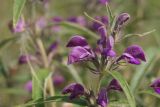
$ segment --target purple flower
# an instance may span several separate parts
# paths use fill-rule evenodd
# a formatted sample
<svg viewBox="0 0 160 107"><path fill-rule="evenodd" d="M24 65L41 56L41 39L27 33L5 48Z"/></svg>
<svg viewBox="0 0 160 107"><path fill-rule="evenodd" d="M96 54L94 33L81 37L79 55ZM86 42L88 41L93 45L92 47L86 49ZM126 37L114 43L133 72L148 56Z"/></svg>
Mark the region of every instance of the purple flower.
<svg viewBox="0 0 160 107"><path fill-rule="evenodd" d="M59 86L64 83L65 80L63 76L59 74L57 74L53 76L53 82L55 86Z"/></svg>
<svg viewBox="0 0 160 107"><path fill-rule="evenodd" d="M160 94L160 79L156 79L150 86L151 87L154 89L157 94Z"/></svg>
<svg viewBox="0 0 160 107"><path fill-rule="evenodd" d="M84 47L88 45L87 41L84 37L80 36L76 35L78 36L73 36L69 41L67 45L67 47L73 47L80 46Z"/></svg>
<svg viewBox="0 0 160 107"><path fill-rule="evenodd" d="M115 90L122 91L122 89L119 83L116 79L113 79L110 83L107 88L108 92L110 90Z"/></svg>
<svg viewBox="0 0 160 107"><path fill-rule="evenodd" d="M73 48L69 54L68 59L68 64L73 64L71 63L79 62L92 59L94 56L89 50L85 48L80 46L77 46Z"/></svg>
<svg viewBox="0 0 160 107"><path fill-rule="evenodd" d="M45 28L47 24L47 22L45 18L44 17L40 17L36 22L36 28L39 30L41 30Z"/></svg>
<svg viewBox="0 0 160 107"><path fill-rule="evenodd" d="M119 60L124 60L131 64L133 64L138 65L142 63L137 59L135 58L131 55L127 53L123 53L118 59L117 62L121 61Z"/></svg>
<svg viewBox="0 0 160 107"><path fill-rule="evenodd" d="M76 17L72 17L68 18L68 21L71 22L76 23L82 26L85 26L86 25L86 21L84 17L80 16Z"/></svg>
<svg viewBox="0 0 160 107"><path fill-rule="evenodd" d="M98 22L93 22L92 27L93 30L97 31L100 27L105 25L107 27L109 23L109 21L107 16L101 16L101 17L100 16L97 16L95 17L96 20L100 21L101 23L98 23ZM102 24L101 24L102 23Z"/></svg>
<svg viewBox="0 0 160 107"><path fill-rule="evenodd" d="M143 50L140 46L136 45L131 45L133 46L129 46L125 51L125 53L127 53L133 56L135 58L143 60L141 61L146 61L145 55Z"/></svg>
<svg viewBox="0 0 160 107"><path fill-rule="evenodd" d="M19 64L26 64L27 62L28 61L32 61L30 62L35 61L37 60L36 57L35 57L31 55L21 55L19 58Z"/></svg>
<svg viewBox="0 0 160 107"><path fill-rule="evenodd" d="M110 1L108 0L100 0L98 1L102 4L106 4Z"/></svg>
<svg viewBox="0 0 160 107"><path fill-rule="evenodd" d="M98 44L102 54L103 55L107 57L107 56L114 57L116 56L116 54L114 50L113 51L114 44L114 40L112 36L109 36L107 39L107 32L105 27L103 26L99 28L99 32L101 36L100 40L98 40Z"/></svg>
<svg viewBox="0 0 160 107"><path fill-rule="evenodd" d="M32 81L31 80L29 81L25 84L25 88L28 92L32 92Z"/></svg>
<svg viewBox="0 0 160 107"><path fill-rule="evenodd" d="M56 41L52 43L49 47L47 51L47 53L53 52L57 49L58 45L58 42Z"/></svg>
<svg viewBox="0 0 160 107"><path fill-rule="evenodd" d="M63 21L63 19L61 17L57 16L56 16L52 18L52 21L55 23L59 23Z"/></svg>
<svg viewBox="0 0 160 107"><path fill-rule="evenodd" d="M85 93L84 88L81 84L75 83L73 83L67 86L63 89L62 94L66 94L70 93L70 94L69 98L72 99L73 99L82 95L84 95L84 91Z"/></svg>
<svg viewBox="0 0 160 107"><path fill-rule="evenodd" d="M13 25L13 21L10 22L8 26L9 26L10 31L14 33L19 33L24 31L25 29L25 25L26 27L25 22L23 18L20 18L17 23L15 27Z"/></svg>
<svg viewBox="0 0 160 107"><path fill-rule="evenodd" d="M145 55L143 50L140 46L136 45L131 45L133 46L129 46L122 55L118 58L117 62L124 59L125 60L129 63L138 65L141 64L140 60L145 61L146 61Z"/></svg>
<svg viewBox="0 0 160 107"><path fill-rule="evenodd" d="M107 92L106 88L102 88L98 94L97 103L99 105L102 107L107 107L108 103L108 99Z"/></svg>

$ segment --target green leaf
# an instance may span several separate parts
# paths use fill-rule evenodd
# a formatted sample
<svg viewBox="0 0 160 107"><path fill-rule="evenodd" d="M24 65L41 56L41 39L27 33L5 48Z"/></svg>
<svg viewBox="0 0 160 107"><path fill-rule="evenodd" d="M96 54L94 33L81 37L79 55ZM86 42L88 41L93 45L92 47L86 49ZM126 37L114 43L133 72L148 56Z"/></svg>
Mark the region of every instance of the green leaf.
<svg viewBox="0 0 160 107"><path fill-rule="evenodd" d="M129 107L129 106L128 102L124 101L110 101L108 107Z"/></svg>
<svg viewBox="0 0 160 107"><path fill-rule="evenodd" d="M137 68L135 72L131 81L131 90L133 93L137 92L135 91L138 90L139 85L146 73L150 70L148 69L153 66L156 62L156 53L158 52L155 52L155 49L150 49L145 52L147 57L147 62L146 62L142 64L138 67Z"/></svg>
<svg viewBox="0 0 160 107"><path fill-rule="evenodd" d="M160 95L154 92L154 90L150 90L152 89L148 90L147 90L139 92L139 94L147 94L151 95L160 99Z"/></svg>
<svg viewBox="0 0 160 107"><path fill-rule="evenodd" d="M2 73L2 74L6 79L8 76L8 75L5 69L1 59L0 60L0 73Z"/></svg>
<svg viewBox="0 0 160 107"><path fill-rule="evenodd" d="M49 97L45 99L41 98L35 101L27 103L28 104L21 105L24 107L26 107L34 105L46 103L55 102L66 102L75 104L83 106L87 106L87 102L82 98L70 100L68 96L52 96L54 97Z"/></svg>
<svg viewBox="0 0 160 107"><path fill-rule="evenodd" d="M37 74L35 75L33 75L32 78L32 96L33 100L36 100L40 98L43 98L43 92L45 79L48 75L49 73L47 69L41 69L35 73ZM41 107L42 106L43 107L43 105L37 105L37 107Z"/></svg>
<svg viewBox="0 0 160 107"><path fill-rule="evenodd" d="M0 41L0 48L1 48L7 44L8 43L16 39L17 39L17 35L16 37L7 38L7 39Z"/></svg>
<svg viewBox="0 0 160 107"><path fill-rule="evenodd" d="M18 20L19 20L19 16L20 17L25 4L26 0L14 0L13 11L13 25L15 26L16 25Z"/></svg>
<svg viewBox="0 0 160 107"><path fill-rule="evenodd" d="M124 78L119 72L113 71L111 72L109 72L115 79L119 81L119 83L123 90L127 98L128 102L130 106L131 107L136 107L135 99L132 93L131 92L130 88L127 82Z"/></svg>
<svg viewBox="0 0 160 107"><path fill-rule="evenodd" d="M74 23L67 22L64 22L60 23L60 25L68 29L71 29L79 31L87 35L95 38L98 39L98 36L93 32L86 28Z"/></svg>

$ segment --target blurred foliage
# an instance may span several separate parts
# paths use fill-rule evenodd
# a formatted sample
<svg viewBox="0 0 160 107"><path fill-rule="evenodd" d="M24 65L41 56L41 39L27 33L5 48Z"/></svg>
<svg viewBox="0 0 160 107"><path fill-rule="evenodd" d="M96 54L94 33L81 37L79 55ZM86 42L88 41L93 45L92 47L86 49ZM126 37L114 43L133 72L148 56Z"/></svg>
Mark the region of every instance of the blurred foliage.
<svg viewBox="0 0 160 107"><path fill-rule="evenodd" d="M139 67L135 66L127 66L121 68L121 71L126 78L133 89L137 87L138 90L142 91L142 93L134 93L139 106L136 107L160 107L159 99L153 96L148 92L143 91L142 89L148 89L150 84L153 79L160 76L160 60L160 51L156 51L160 49L160 36L159 38L160 30L160 16L159 12L160 2L159 0L110 0L110 6L113 12L117 15L123 12L128 12L131 16L131 20L125 28L125 31L121 33L124 35L132 33L140 34L155 29L156 31L146 36L142 37L138 37L134 36L130 38L125 39L122 44L117 44L117 51L122 52L125 47L131 44L139 44L144 48L147 53L147 60L152 62L148 62ZM0 30L1 34L0 39L0 57L2 63L0 63L0 107L10 107L27 102L31 98L31 94L26 92L24 86L27 81L31 79L31 75L30 70L26 65L20 66L16 63L18 63L18 58L21 53L21 46L22 38L17 40L13 43L8 41L14 38L14 35L9 31L8 26L9 21L13 18L13 0L1 0L0 9ZM75 64L76 73L78 74L73 74L75 71L69 72L70 68L66 67L67 51L68 50L64 49L69 37L75 34L82 34L88 38L91 43L95 43L95 38L86 36L86 29L81 29L82 31L78 32L80 28L72 29L72 26L64 23L61 25L64 27L60 34L50 34L50 39L46 39L46 43L47 45L53 41L55 37L59 36L58 38L62 39L61 48L60 46L59 51L60 55L57 55L55 59L60 61L61 65L55 61L52 62L56 66L60 66L55 69L56 71L60 72L64 75L66 80L65 83L72 82L73 79L79 81L79 79L71 77L74 75L79 75L79 77L83 77L82 81L89 87L94 84L93 81L96 77L95 75L88 73L86 69L83 69L76 65ZM84 16L84 12L86 12L92 16L106 15L106 7L96 3L96 0L50 0L49 7L47 13L46 13L48 18L52 18L54 16L60 16L66 18L73 16ZM42 15L44 11L41 8L40 4L36 7L38 10L37 17ZM109 81L110 77L108 77L103 81L105 86L105 81ZM56 89L57 93L59 93L62 87ZM93 80L88 77L90 76L94 76ZM27 14L27 13L27 9L23 12ZM149 59L152 55L154 58ZM92 32L89 33L94 36ZM148 93L150 94L142 94L144 93ZM29 15L24 18L27 18L30 14ZM135 77L138 75L140 77ZM5 42L2 48L1 47ZM86 18L89 22L88 18ZM29 4L26 5L29 6Z"/></svg>

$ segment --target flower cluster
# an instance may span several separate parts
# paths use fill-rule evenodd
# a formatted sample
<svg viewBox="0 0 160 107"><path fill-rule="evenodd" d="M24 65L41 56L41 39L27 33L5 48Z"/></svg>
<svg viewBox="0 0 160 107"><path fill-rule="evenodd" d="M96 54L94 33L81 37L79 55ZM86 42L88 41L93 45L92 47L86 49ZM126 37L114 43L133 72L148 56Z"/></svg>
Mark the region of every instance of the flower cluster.
<svg viewBox="0 0 160 107"><path fill-rule="evenodd" d="M77 98L81 96L83 96L88 102L93 103L89 101L94 100L95 100L96 104L91 104L91 106L96 105L100 105L102 107L106 107L108 105L108 101L109 102L107 93L108 93L112 90L116 90L121 92L122 90L122 89L119 84L117 80L113 79L107 87L102 87L99 92L97 96L97 98L94 94L94 93L91 92L93 91L90 91L85 88L81 84L75 83L73 83L67 86L63 89L62 94L70 94L69 98L72 100L72 99Z"/></svg>
<svg viewBox="0 0 160 107"><path fill-rule="evenodd" d="M71 50L68 56L68 64L81 63L85 63L86 66L91 72L99 75L100 79L102 79L105 75L107 71L113 72L113 70L117 69L121 65L123 65L120 63L128 63L132 64L137 65L141 64L141 61L146 61L145 55L143 50L140 46L136 45L132 45L126 48L122 54L118 55L114 48L115 44L116 44L117 40L120 40L119 32L120 32L125 24L129 19L130 15L126 13L121 13L117 18L114 26L112 30L109 26L109 22L110 24L108 17L98 17L94 20L98 20L92 24L95 26L93 26L96 31L98 31L100 38L97 42L97 45L98 49L94 49L88 44L87 40L83 36L77 35L71 37L67 45L66 46L71 49ZM83 95L87 98L89 102L91 98L92 98L96 99L93 104L89 103L92 105L100 105L102 107L106 107L108 103L108 97L107 92L108 94L110 90L117 90L122 91L122 89L117 80L113 79L107 87L98 87L98 92L96 93L95 94L93 90L88 90L83 87L82 85L74 83L75 84L71 84L64 89L62 93L64 94L71 93L70 97L71 99L76 98ZM87 63L91 63L95 66L93 67L92 67Z"/></svg>

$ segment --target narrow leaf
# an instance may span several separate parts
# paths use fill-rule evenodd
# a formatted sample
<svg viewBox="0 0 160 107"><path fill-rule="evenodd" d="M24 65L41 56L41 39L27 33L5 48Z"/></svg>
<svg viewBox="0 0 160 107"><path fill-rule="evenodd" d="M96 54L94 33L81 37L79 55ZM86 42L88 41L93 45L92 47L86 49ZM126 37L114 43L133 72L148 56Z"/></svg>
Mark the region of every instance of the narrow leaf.
<svg viewBox="0 0 160 107"><path fill-rule="evenodd" d="M52 96L54 97L49 97L45 99L41 98L35 101L27 103L28 104L21 105L24 107L26 107L34 105L46 103L55 102L66 102L75 104L83 106L87 106L87 103L83 98L70 100L68 96Z"/></svg>
<svg viewBox="0 0 160 107"><path fill-rule="evenodd" d="M148 94L158 98L159 99L160 99L160 95L154 92L154 90L147 90L139 92L139 94Z"/></svg>
<svg viewBox="0 0 160 107"><path fill-rule="evenodd" d="M16 37L7 38L7 39L0 41L0 48L1 48L7 44L8 43L16 39L17 39L17 35Z"/></svg>
<svg viewBox="0 0 160 107"><path fill-rule="evenodd" d="M109 72L115 79L119 81L119 83L123 90L127 98L128 102L130 106L131 107L136 107L135 99L132 93L131 92L130 88L127 82L124 78L119 72L113 71L111 72Z"/></svg>
<svg viewBox="0 0 160 107"><path fill-rule="evenodd" d="M16 25L18 20L19 20L20 17L25 4L26 0L14 0L13 11L13 25L15 26Z"/></svg>
<svg viewBox="0 0 160 107"><path fill-rule="evenodd" d="M40 69L40 70L36 72L36 76L32 76L32 96L33 100L36 100L40 98L43 98L43 90L45 78L47 77L49 73L48 70L44 69ZM43 105L36 105L36 107L43 107Z"/></svg>
<svg viewBox="0 0 160 107"><path fill-rule="evenodd" d="M98 36L94 33L88 29L77 24L68 22L64 22L60 23L60 25L66 28L70 29L77 30L87 35L95 38L98 39Z"/></svg>
<svg viewBox="0 0 160 107"><path fill-rule="evenodd" d="M131 81L131 90L134 94L138 88L138 87L140 83L140 80L141 82L143 78L148 71L149 68L155 64L156 60L156 53L158 52L155 52L155 49L150 49L146 51L147 60L148 61L144 63L139 66L136 70Z"/></svg>

